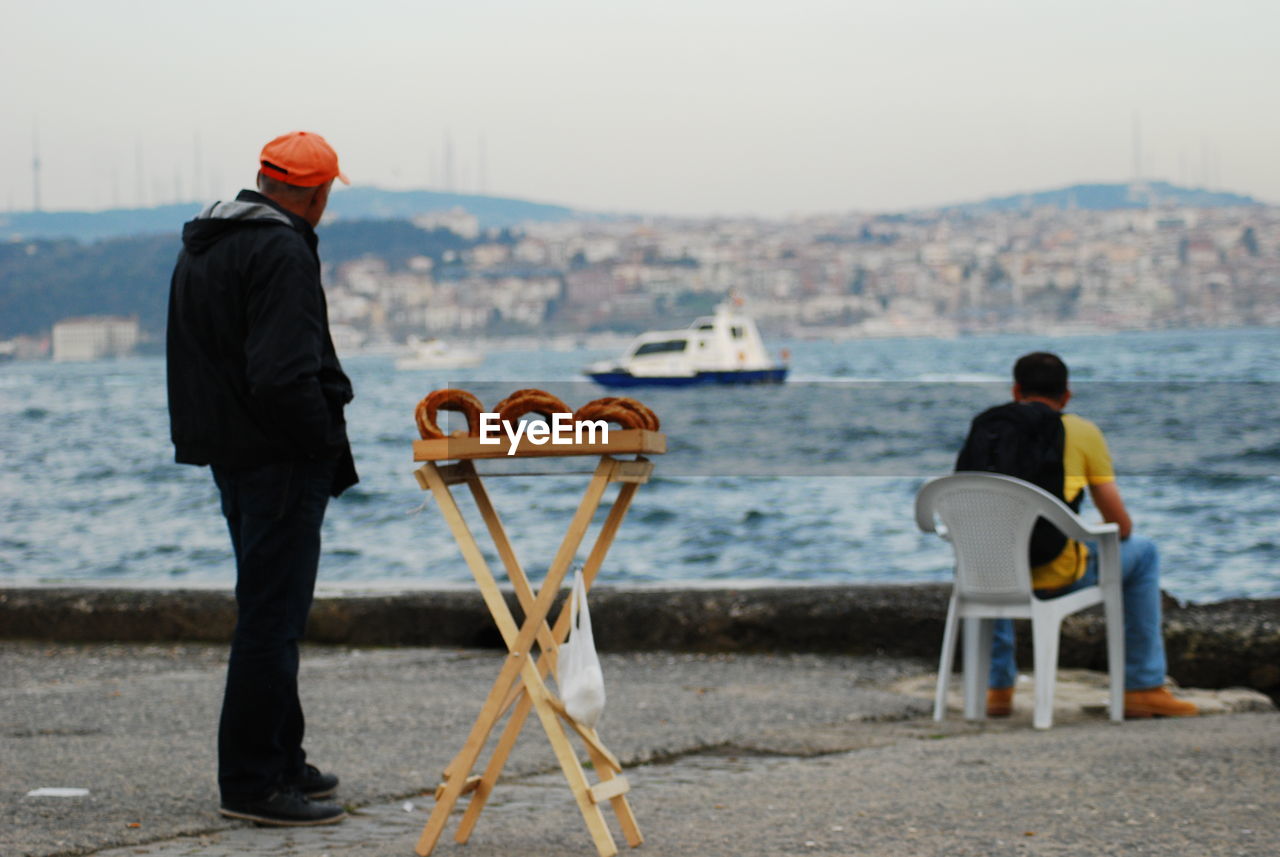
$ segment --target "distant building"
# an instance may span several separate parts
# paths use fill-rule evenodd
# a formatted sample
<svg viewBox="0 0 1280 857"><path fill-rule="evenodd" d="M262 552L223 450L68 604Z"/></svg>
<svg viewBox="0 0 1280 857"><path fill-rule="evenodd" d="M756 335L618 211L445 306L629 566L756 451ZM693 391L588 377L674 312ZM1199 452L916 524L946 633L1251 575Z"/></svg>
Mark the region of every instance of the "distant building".
<svg viewBox="0 0 1280 857"><path fill-rule="evenodd" d="M136 318L127 318L103 316L66 319L54 325L52 336L53 358L55 362L88 361L111 357L125 356L132 353L139 340L139 325Z"/></svg>
<svg viewBox="0 0 1280 857"><path fill-rule="evenodd" d="M480 236L480 224L478 218L460 207L456 207L447 211L433 211L413 217L412 222L421 229L428 231L443 228L451 231L460 236L469 240L474 240Z"/></svg>

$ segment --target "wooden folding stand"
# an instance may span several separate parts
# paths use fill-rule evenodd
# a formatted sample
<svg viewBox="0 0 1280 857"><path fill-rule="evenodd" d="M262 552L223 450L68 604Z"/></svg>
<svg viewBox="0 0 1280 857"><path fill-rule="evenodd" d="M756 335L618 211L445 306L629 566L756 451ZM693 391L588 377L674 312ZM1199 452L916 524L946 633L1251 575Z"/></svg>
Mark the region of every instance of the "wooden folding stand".
<svg viewBox="0 0 1280 857"><path fill-rule="evenodd" d="M478 438L451 438L414 442L414 460L427 462L414 473L423 490L431 490L459 546L508 649L507 656L462 749L445 770L432 813L417 844L416 854L426 857L432 852L458 799L465 793L471 796L455 838L458 843L466 843L531 710L536 711L601 857L617 855L617 848L599 805L610 801L629 845L636 848L643 840L626 797L629 787L619 762L594 731L573 720L557 696L548 689L545 679L555 667L558 646L567 638L570 620L567 602L552 627L547 617L610 482L622 484L582 570L587 589L592 585L638 486L648 480L653 466L643 455L665 453L665 436L656 432L635 429L610 431L608 443L535 446L524 438L513 457L601 456L565 536L536 596L517 558L474 464L474 458L507 458L508 442L480 445ZM523 624L518 625L450 490L465 482L486 525L524 614ZM510 716L482 775L471 775L495 725L510 710ZM565 725L581 739L601 781L593 785L588 780L566 732ZM543 656L535 660L532 650L535 640ZM618 454L635 454L635 460L616 460Z"/></svg>

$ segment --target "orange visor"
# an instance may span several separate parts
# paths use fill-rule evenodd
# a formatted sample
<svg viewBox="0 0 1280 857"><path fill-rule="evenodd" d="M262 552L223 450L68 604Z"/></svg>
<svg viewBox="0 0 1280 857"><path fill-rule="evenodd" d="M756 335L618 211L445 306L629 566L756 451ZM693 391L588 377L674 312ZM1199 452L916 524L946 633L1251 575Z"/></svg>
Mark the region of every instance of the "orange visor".
<svg viewBox="0 0 1280 857"><path fill-rule="evenodd" d="M350 181L340 169L336 152L323 137L317 134L303 131L298 131L279 136L265 145L260 153L260 169L264 175L286 184L302 187L315 187L336 178L349 185Z"/></svg>

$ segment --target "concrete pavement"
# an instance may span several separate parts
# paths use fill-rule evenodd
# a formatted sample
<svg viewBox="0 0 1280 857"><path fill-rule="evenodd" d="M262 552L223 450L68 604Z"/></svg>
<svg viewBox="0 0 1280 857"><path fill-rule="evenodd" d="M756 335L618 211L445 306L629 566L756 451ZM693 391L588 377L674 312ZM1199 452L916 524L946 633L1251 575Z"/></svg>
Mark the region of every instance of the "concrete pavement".
<svg viewBox="0 0 1280 857"><path fill-rule="evenodd" d="M1009 723L967 724L953 718L940 725L928 720L929 663L904 659L802 655L708 655L641 653L603 656L610 701L600 732L628 769L633 805L647 840L636 855L915 855L1280 854L1280 716L1272 710L1172 721L1108 724L1091 712L1099 698L1087 675L1064 675L1057 725L1046 734L1030 730L1025 709ZM302 677L312 760L343 775L339 798L354 809L353 818L331 829L267 830L220 818L213 774L215 725L226 653L222 646L4 644L0 644L0 854L10 857L65 855L259 855L409 857L432 803L428 791L461 743L502 659L492 650L307 648ZM530 722L469 844L454 844L452 823L436 855L593 855L594 849L536 722ZM1271 706L1262 696L1226 693L1197 695L1234 711ZM84 797L28 797L28 791L51 786L89 789Z"/></svg>

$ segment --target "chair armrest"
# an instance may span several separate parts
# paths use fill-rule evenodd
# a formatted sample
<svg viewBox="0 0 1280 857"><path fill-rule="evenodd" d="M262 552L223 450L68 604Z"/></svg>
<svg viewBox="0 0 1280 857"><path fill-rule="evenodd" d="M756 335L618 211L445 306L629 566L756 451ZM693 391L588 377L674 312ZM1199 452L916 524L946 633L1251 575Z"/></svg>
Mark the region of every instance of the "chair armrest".
<svg viewBox="0 0 1280 857"><path fill-rule="evenodd" d="M1099 585L1105 589L1115 588L1118 592L1122 584L1122 571L1120 555L1120 540L1118 523L1103 523L1085 528L1096 537L1098 548L1098 563Z"/></svg>

